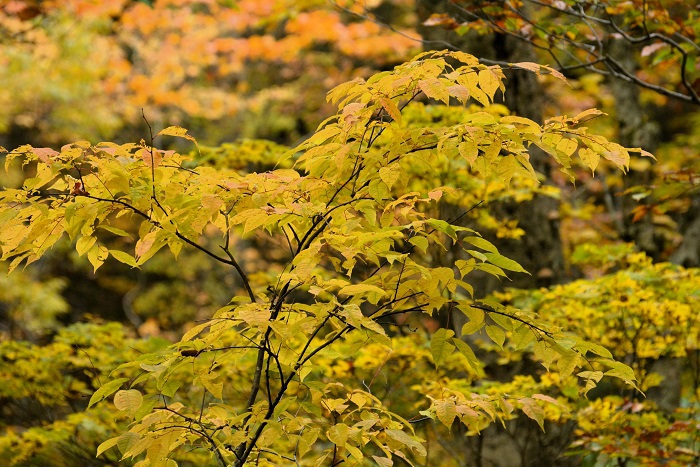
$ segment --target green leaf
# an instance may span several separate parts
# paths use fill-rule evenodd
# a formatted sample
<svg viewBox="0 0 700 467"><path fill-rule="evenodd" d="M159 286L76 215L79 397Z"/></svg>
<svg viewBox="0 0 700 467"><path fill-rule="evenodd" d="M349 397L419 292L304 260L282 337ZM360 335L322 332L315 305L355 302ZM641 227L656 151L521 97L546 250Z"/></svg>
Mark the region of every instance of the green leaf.
<svg viewBox="0 0 700 467"><path fill-rule="evenodd" d="M88 404L88 408L92 407L96 403L103 400L108 397L120 388L123 384L125 382L129 380L129 378L120 378L109 382L103 385L93 393Z"/></svg>
<svg viewBox="0 0 700 467"><path fill-rule="evenodd" d="M586 379L592 380L597 383L601 380L604 375L602 371L584 371L577 373L577 376L581 378Z"/></svg>
<svg viewBox="0 0 700 467"><path fill-rule="evenodd" d="M533 331L529 326L522 324L513 332L513 336L512 341L514 346L514 350L521 350L527 347L531 343L535 340L535 335Z"/></svg>
<svg viewBox="0 0 700 467"><path fill-rule="evenodd" d="M621 379L627 383L633 385L636 379L633 369L623 363L611 360L612 361L606 361L604 364L612 368L604 373L607 376L615 377Z"/></svg>
<svg viewBox="0 0 700 467"><path fill-rule="evenodd" d="M437 219L427 219L426 222L430 225L436 230L446 234L456 241L457 239L456 230L455 232L454 227L447 222L443 220Z"/></svg>
<svg viewBox="0 0 700 467"><path fill-rule="evenodd" d="M571 351L563 354L557 363L558 370L562 376L567 376L573 374L573 372L578 365L580 360L580 355L575 352Z"/></svg>

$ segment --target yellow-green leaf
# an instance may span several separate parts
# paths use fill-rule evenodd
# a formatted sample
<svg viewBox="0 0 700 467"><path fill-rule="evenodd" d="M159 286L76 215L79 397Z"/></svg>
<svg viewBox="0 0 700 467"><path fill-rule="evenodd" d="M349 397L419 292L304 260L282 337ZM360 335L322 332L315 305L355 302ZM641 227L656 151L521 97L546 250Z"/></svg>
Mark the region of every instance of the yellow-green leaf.
<svg viewBox="0 0 700 467"><path fill-rule="evenodd" d="M117 445L120 452L124 454L131 450L141 438L140 434L133 432L124 432L119 438Z"/></svg>
<svg viewBox="0 0 700 467"><path fill-rule="evenodd" d="M484 253L490 263L503 269L518 272L529 274L520 264L515 261L505 257L497 253Z"/></svg>
<svg viewBox="0 0 700 467"><path fill-rule="evenodd" d="M460 308L465 315L470 320L464 324L461 331L463 335L470 335L481 329L484 325L485 312L479 308L465 306Z"/></svg>
<svg viewBox="0 0 700 467"><path fill-rule="evenodd" d="M472 368L476 374L480 374L482 370L482 365L481 361L477 358L474 352L468 344L462 340L458 338L454 338L453 341L460 353L465 356L469 364Z"/></svg>
<svg viewBox="0 0 700 467"><path fill-rule="evenodd" d="M120 378L109 382L103 385L93 393L88 404L88 408L92 407L96 403L104 399L109 396L120 388L123 383L129 380L128 378Z"/></svg>
<svg viewBox="0 0 700 467"><path fill-rule="evenodd" d="M491 339L495 343L500 347L503 348L503 344L505 340L505 333L501 327L494 325L486 325L486 333Z"/></svg>
<svg viewBox="0 0 700 467"><path fill-rule="evenodd" d="M379 175L382 181L386 184L389 189L391 189L395 182L400 178L402 171L399 164L392 164L392 165L380 168L379 171Z"/></svg>
<svg viewBox="0 0 700 467"><path fill-rule="evenodd" d="M441 365L453 352L455 349L454 345L449 341L455 333L453 331L445 328L440 328L432 335L430 342L431 353L436 367Z"/></svg>
<svg viewBox="0 0 700 467"><path fill-rule="evenodd" d="M441 400L435 402L435 408L437 417L447 428L451 427L453 423L457 413L455 404L453 400Z"/></svg>
<svg viewBox="0 0 700 467"><path fill-rule="evenodd" d="M134 268L140 268L137 264L135 259L130 255L126 253L119 250L109 250L109 254L113 257L120 262L128 265Z"/></svg>
<svg viewBox="0 0 700 467"><path fill-rule="evenodd" d="M348 425L342 424L336 424L329 429L327 434L330 441L340 447L345 446L348 437L349 429Z"/></svg>
<svg viewBox="0 0 700 467"><path fill-rule="evenodd" d="M93 245L93 247L88 251L87 256L89 261L92 265L95 271L105 262L109 255L109 250L105 247L101 245Z"/></svg>
<svg viewBox="0 0 700 467"><path fill-rule="evenodd" d="M92 236L81 236L76 243L76 250L79 256L82 256L91 249L98 239Z"/></svg>
<svg viewBox="0 0 700 467"><path fill-rule="evenodd" d="M117 445L120 439L120 437L115 437L107 440L100 444L97 449L96 457L99 457L102 453L111 448Z"/></svg>

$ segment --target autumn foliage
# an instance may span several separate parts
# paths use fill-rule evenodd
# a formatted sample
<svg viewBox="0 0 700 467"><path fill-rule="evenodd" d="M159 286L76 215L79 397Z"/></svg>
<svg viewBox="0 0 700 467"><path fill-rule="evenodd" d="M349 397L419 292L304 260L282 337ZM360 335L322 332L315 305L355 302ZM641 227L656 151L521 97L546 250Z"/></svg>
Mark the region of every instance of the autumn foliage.
<svg viewBox="0 0 700 467"><path fill-rule="evenodd" d="M626 195L638 203L628 212L631 224L649 221L668 249L682 241L673 219L692 211L698 137L692 132L655 152L615 142L621 135L607 123L618 111L598 78L574 79L566 66L523 61L491 64L461 50L414 52L416 32L405 30L412 2L316 2L66 1L11 1L1 7L2 64L15 70L14 80L0 72L0 130L10 135L0 148L5 170L0 198L0 259L8 275L0 283L4 325L0 332L0 454L11 465L70 465L100 462L123 465L448 465L490 459L485 439L518 447L521 460L687 466L697 461L699 372L697 308L700 279L697 269L655 260L612 233L619 220L600 208ZM485 276L506 285L518 275L549 273L527 270L500 246L528 235L508 211L543 198L562 203L550 220L561 224L568 280L548 288L479 290ZM422 26L486 35L493 28L527 34L525 10L486 7L468 26L447 14L432 15ZM540 122L513 113L504 104L509 74L533 76L557 99ZM575 45L590 39L558 16L569 8L589 18L588 3L550 1L529 43L549 48L543 28L557 28ZM645 17L612 0L608 14L633 29L643 27ZM87 288L94 287L106 310L75 310ZM668 24L646 32L668 36L689 32ZM386 3L393 9L396 26L379 21ZM666 86L682 81L651 76L645 82ZM641 53L659 60L663 45ZM650 174L625 186L626 175ZM583 48L570 56L584 61ZM463 15L478 10L470 2Z"/></svg>

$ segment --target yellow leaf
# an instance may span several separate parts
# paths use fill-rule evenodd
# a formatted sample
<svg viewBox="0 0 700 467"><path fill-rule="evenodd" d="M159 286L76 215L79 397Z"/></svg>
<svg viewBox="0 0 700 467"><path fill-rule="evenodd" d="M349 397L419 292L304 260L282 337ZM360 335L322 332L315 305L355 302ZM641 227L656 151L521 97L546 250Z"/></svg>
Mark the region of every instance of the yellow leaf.
<svg viewBox="0 0 700 467"><path fill-rule="evenodd" d="M399 109L395 103L391 99L387 98L381 98L380 101L381 105L392 118L395 121L400 124L401 122L401 113Z"/></svg>
<svg viewBox="0 0 700 467"><path fill-rule="evenodd" d="M170 126L165 128L159 132L156 136L171 136L183 138L192 141L196 143L196 139L187 133L187 129L177 126Z"/></svg>
<svg viewBox="0 0 700 467"><path fill-rule="evenodd" d="M503 348L503 344L505 340L505 333L501 327L494 325L486 325L486 333L491 339L495 343L501 348Z"/></svg>
<svg viewBox="0 0 700 467"><path fill-rule="evenodd" d="M381 296L386 295L386 291L376 286L367 284L354 284L343 287L338 293L341 295L346 295L353 296L367 293L368 294L377 294Z"/></svg>
<svg viewBox="0 0 700 467"><path fill-rule="evenodd" d="M87 256L89 261L93 267L95 271L105 262L109 255L109 250L105 247L101 245L95 245L88 251Z"/></svg>
<svg viewBox="0 0 700 467"><path fill-rule="evenodd" d="M393 460L386 457L381 457L373 455L372 458L376 463L379 467L391 467L394 465Z"/></svg>
<svg viewBox="0 0 700 467"><path fill-rule="evenodd" d="M538 76L540 73L540 65L536 63L532 62L517 62L519 63L515 63L511 64L512 66L527 70L536 73Z"/></svg>
<svg viewBox="0 0 700 467"><path fill-rule="evenodd" d="M97 240L95 237L89 236L81 236L76 243L76 250L79 256L83 256L87 252L90 250Z"/></svg>
<svg viewBox="0 0 700 467"><path fill-rule="evenodd" d="M466 140L459 144L458 149L461 156L471 164L473 165L477 158L478 154L478 147L475 141L471 140Z"/></svg>
<svg viewBox="0 0 700 467"><path fill-rule="evenodd" d="M574 141L570 139L562 138L557 144L555 148L563 152L568 156L572 155L578 147L578 144Z"/></svg>
<svg viewBox="0 0 700 467"><path fill-rule="evenodd" d="M157 231L152 231L139 240L138 240L135 248L135 252L137 257L141 257L145 255L149 251L153 245L156 239Z"/></svg>
<svg viewBox="0 0 700 467"><path fill-rule="evenodd" d="M493 101L496 92L502 85L501 81L496 74L492 69L486 69L480 71L478 75L479 83L479 87L484 91L491 101Z"/></svg>
<svg viewBox="0 0 700 467"><path fill-rule="evenodd" d="M447 428L451 427L453 423L457 413L455 404L453 400L442 400L440 401L436 401L435 404L436 414L438 418Z"/></svg>
<svg viewBox="0 0 700 467"><path fill-rule="evenodd" d="M438 78L427 78L418 82L418 86L425 94L429 98L444 102L445 104L449 104L449 94L447 88L442 84Z"/></svg>
<svg viewBox="0 0 700 467"><path fill-rule="evenodd" d="M105 441L98 446L97 451L96 457L99 457L102 453L111 448L115 446L116 446L119 441L120 437L115 437Z"/></svg>
<svg viewBox="0 0 700 467"><path fill-rule="evenodd" d="M459 85L455 85L449 86L448 85L447 90L450 95L458 99L462 104L466 103L470 96L469 89L465 86L457 84Z"/></svg>
<svg viewBox="0 0 700 467"><path fill-rule="evenodd" d="M223 399L223 382L214 382L215 377L214 379L208 375L203 375L198 378L206 390L210 392L215 398L219 399Z"/></svg>
<svg viewBox="0 0 700 467"><path fill-rule="evenodd" d="M578 123L585 119L587 121L598 116L605 115L605 113L597 109L593 108L581 112L574 117L573 120Z"/></svg>
<svg viewBox="0 0 700 467"><path fill-rule="evenodd" d="M336 445L340 447L345 446L348 437L349 429L348 425L342 424L336 424L329 429L327 435L329 440Z"/></svg>
<svg viewBox="0 0 700 467"><path fill-rule="evenodd" d="M117 409L132 414L136 412L143 402L143 397L139 390L133 389L121 390L116 393L114 397L114 404Z"/></svg>
<svg viewBox="0 0 700 467"><path fill-rule="evenodd" d="M466 306L465 307L459 307L469 320L468 322L464 324L461 331L463 335L469 335L474 333L480 329L484 326L484 321L485 315L484 311L478 308Z"/></svg>
<svg viewBox="0 0 700 467"><path fill-rule="evenodd" d="M400 177L402 173L401 167L397 164L392 164L392 165L380 168L379 171L379 175L381 179L387 186L390 190L394 184Z"/></svg>
<svg viewBox="0 0 700 467"><path fill-rule="evenodd" d="M600 159L600 157L597 153L590 149L586 148L580 148L578 154L581 160L587 167L591 169L593 174L596 169Z"/></svg>

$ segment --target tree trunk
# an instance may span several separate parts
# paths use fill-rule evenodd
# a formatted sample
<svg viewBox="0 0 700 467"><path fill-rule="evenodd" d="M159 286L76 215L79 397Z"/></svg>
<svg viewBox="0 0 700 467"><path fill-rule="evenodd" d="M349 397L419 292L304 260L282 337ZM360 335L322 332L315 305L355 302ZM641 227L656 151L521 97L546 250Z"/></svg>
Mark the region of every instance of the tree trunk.
<svg viewBox="0 0 700 467"><path fill-rule="evenodd" d="M560 238L558 220L559 201L548 197L536 196L533 200L519 203L511 202L490 204L488 208L498 217L510 220L517 220L518 226L527 233L521 240L499 239L493 234L479 229L482 234L496 245L501 253L519 262L532 275L511 274L512 281L502 281L489 275L470 275L469 279L478 297L482 297L503 287L532 288L562 282L566 279L562 246ZM449 2L437 2L425 0L418 0L417 9L419 24L418 30L426 42L426 47L443 48L448 43L478 57L507 62L537 61L532 49L517 39L500 34L492 34L488 36L478 36L474 34L458 35L452 31L439 28L422 26L423 22L433 14L451 13ZM535 74L520 70L504 70L507 78L503 104L507 106L512 113L541 123L544 93ZM534 168L548 179L551 169L551 158L537 149L531 152L531 160ZM446 218L458 216L457 207L446 207Z"/></svg>
<svg viewBox="0 0 700 467"><path fill-rule="evenodd" d="M472 273L467 278L479 298L505 287L532 288L551 285L566 280L562 246L558 223L559 201L548 197L536 196L531 201L490 203L486 209L501 219L517 220L518 226L526 232L522 240L500 239L492 232L487 232L475 225L470 225L495 244L501 253L519 262L531 275L510 273L512 281L501 281L491 275ZM546 436L556 440L551 446L557 445L556 453L539 437L539 427L530 425L520 434L525 439L539 440L532 443L523 443L494 426L483 432L480 439L465 438L465 433L453 429L454 436L451 441L454 451L463 450L465 465L500 465L514 467L521 465L536 465L548 456L549 465L576 465L574 458L557 459L562 448L569 445L571 430L552 426ZM445 41L477 57L512 63L537 60L531 48L516 39L498 34L479 36L471 34L459 36L452 31L436 28L419 26L418 30L422 35L428 49L445 49ZM524 71L503 70L507 76L504 103L512 113L541 123L544 93L535 74ZM418 0L416 5L420 24L433 14L450 13L450 3ZM533 167L548 179L552 169L551 158L537 149L530 154ZM458 335L466 319L461 313L455 312L450 321ZM452 218L462 213L457 206L443 206L443 219ZM446 265L453 264L461 252L456 249L439 259ZM467 448L474 443L479 443L480 450ZM508 426L522 425L516 421Z"/></svg>

